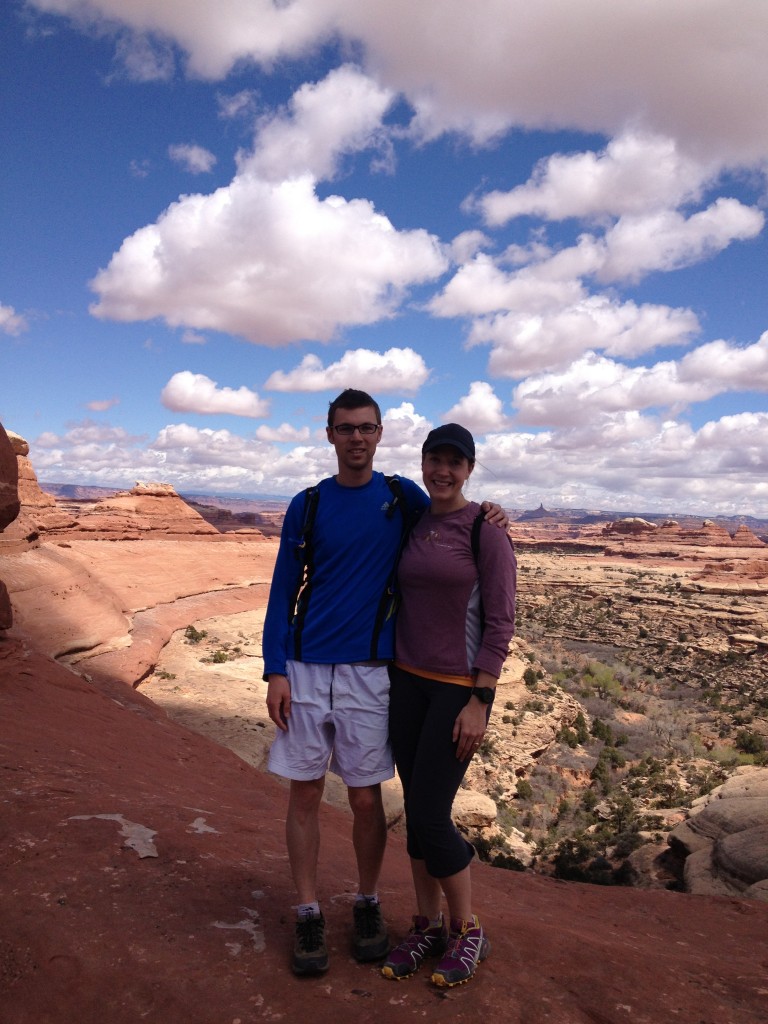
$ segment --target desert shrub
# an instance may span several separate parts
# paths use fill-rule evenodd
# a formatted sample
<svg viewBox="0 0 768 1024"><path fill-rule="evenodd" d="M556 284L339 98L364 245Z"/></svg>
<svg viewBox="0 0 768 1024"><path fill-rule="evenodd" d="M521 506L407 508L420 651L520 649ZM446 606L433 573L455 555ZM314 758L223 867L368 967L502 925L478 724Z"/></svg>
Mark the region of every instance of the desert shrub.
<svg viewBox="0 0 768 1024"><path fill-rule="evenodd" d="M525 779L519 779L516 784L516 790L518 798L522 800L530 800L533 796L533 789L531 783Z"/></svg>
<svg viewBox="0 0 768 1024"><path fill-rule="evenodd" d="M611 726L604 722L599 718L594 718L590 732L593 736L598 739L609 745L613 743L613 731Z"/></svg>
<svg viewBox="0 0 768 1024"><path fill-rule="evenodd" d="M557 741L565 744L573 749L577 747L579 742L576 733L571 729L564 725L558 732L556 736Z"/></svg>
<svg viewBox="0 0 768 1024"><path fill-rule="evenodd" d="M207 636L207 631L199 631L191 624L186 627L184 634L188 643L197 644Z"/></svg>
<svg viewBox="0 0 768 1024"><path fill-rule="evenodd" d="M589 732L583 712L579 711L574 722L574 729L578 743L583 745L589 741Z"/></svg>
<svg viewBox="0 0 768 1024"><path fill-rule="evenodd" d="M531 689L535 689L537 685L537 675L534 669L529 666L523 673L523 680L526 686Z"/></svg>
<svg viewBox="0 0 768 1024"><path fill-rule="evenodd" d="M583 795L581 803L584 810L589 813L593 810L599 801L597 793L592 789L586 789Z"/></svg>
<svg viewBox="0 0 768 1024"><path fill-rule="evenodd" d="M746 729L742 729L737 732L734 742L737 749L746 754L761 754L766 750L765 742L762 736L755 732Z"/></svg>

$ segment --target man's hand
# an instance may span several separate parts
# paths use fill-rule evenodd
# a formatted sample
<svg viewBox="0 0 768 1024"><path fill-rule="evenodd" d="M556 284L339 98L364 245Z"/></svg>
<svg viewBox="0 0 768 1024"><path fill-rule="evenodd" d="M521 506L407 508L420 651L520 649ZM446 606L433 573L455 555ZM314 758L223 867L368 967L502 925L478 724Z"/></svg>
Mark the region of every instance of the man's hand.
<svg viewBox="0 0 768 1024"><path fill-rule="evenodd" d="M267 706L270 719L283 731L287 731L291 710L291 699L290 684L286 676L281 674L270 674L268 682Z"/></svg>
<svg viewBox="0 0 768 1024"><path fill-rule="evenodd" d="M485 520L506 531L509 527L510 521L504 509L498 504L485 500L481 505L482 510L486 513Z"/></svg>

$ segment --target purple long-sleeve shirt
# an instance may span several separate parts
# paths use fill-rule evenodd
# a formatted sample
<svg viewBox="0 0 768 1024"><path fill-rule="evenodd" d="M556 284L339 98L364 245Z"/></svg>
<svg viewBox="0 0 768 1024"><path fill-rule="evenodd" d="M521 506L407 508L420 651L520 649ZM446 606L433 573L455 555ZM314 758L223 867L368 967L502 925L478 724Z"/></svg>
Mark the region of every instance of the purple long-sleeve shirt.
<svg viewBox="0 0 768 1024"><path fill-rule="evenodd" d="M402 600L396 626L396 661L403 666L425 674L470 683L478 669L498 678L514 631L516 576L516 561L513 547L505 531L485 522L481 526L477 565L471 547L472 524L479 510L479 504L471 502L458 511L442 515L425 512L413 530L399 565L398 580ZM481 623L480 600L485 620Z"/></svg>

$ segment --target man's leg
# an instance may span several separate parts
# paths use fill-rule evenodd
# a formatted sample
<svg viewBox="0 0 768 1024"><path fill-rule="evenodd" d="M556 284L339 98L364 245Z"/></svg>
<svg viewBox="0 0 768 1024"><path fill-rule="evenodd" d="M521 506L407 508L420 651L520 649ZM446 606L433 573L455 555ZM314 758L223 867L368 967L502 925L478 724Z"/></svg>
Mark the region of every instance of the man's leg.
<svg viewBox="0 0 768 1024"><path fill-rule="evenodd" d="M360 893L371 894L376 892L383 861L387 838L387 829L380 784L360 787L348 787L348 797L353 816L353 844L357 860Z"/></svg>
<svg viewBox="0 0 768 1024"><path fill-rule="evenodd" d="M348 786L348 796L353 815L353 843L357 861L359 881L358 897L354 907L353 955L360 962L369 962L382 959L389 951L389 939L378 900L377 887L386 845L387 831L380 784L358 787Z"/></svg>
<svg viewBox="0 0 768 1024"><path fill-rule="evenodd" d="M325 937L325 922L317 901L317 872L320 840L319 829L319 807L325 783L325 776L316 780L306 781L291 780L286 825L286 835L289 860L299 903L292 967L295 974L302 976L323 974L329 966Z"/></svg>
<svg viewBox="0 0 768 1024"><path fill-rule="evenodd" d="M286 837L289 860L299 903L304 904L315 902L317 898L317 871L320 841L319 818L319 809L325 785L325 776L315 780L305 781L291 780L286 825Z"/></svg>

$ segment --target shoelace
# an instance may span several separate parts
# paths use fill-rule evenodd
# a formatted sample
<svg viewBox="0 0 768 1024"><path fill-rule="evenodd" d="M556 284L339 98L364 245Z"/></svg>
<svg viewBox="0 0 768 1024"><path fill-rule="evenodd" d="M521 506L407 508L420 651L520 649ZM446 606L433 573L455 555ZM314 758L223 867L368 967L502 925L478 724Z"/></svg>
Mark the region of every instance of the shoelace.
<svg viewBox="0 0 768 1024"><path fill-rule="evenodd" d="M405 953L410 953L413 951L420 951L422 947L429 947L432 938L421 931L411 930L405 937L396 949L396 951L401 951Z"/></svg>
<svg viewBox="0 0 768 1024"><path fill-rule="evenodd" d="M466 939L469 928L465 928L464 930L454 937L449 938L445 955L447 958L460 959L462 951L462 942Z"/></svg>
<svg viewBox="0 0 768 1024"><path fill-rule="evenodd" d="M363 938L372 938L377 934L379 926L379 919L378 906L375 904L367 904L363 906L355 906L354 911L357 928Z"/></svg>
<svg viewBox="0 0 768 1024"><path fill-rule="evenodd" d="M299 944L304 951L309 951L318 947L322 941L323 935L323 922L321 918L311 917L298 922L297 935Z"/></svg>

